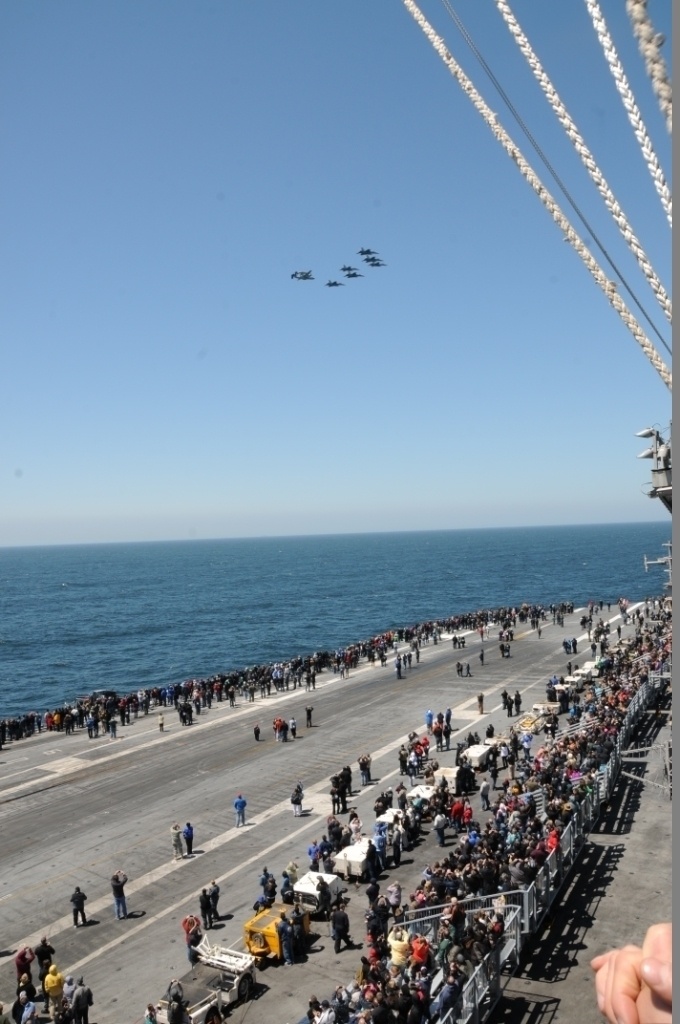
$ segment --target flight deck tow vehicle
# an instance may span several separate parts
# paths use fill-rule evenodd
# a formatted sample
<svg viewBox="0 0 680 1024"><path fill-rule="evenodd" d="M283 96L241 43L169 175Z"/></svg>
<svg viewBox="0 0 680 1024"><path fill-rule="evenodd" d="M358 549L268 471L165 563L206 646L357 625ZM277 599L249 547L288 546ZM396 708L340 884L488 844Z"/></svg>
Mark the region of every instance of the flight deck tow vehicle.
<svg viewBox="0 0 680 1024"><path fill-rule="evenodd" d="M275 959L284 960L280 935L277 926L281 922L282 915L286 915L291 907L281 903L274 903L273 905L258 912L244 924L244 942L247 949L252 956L257 959L258 965L264 965L267 959ZM310 932L310 914L307 908L302 909L301 923L305 938Z"/></svg>
<svg viewBox="0 0 680 1024"><path fill-rule="evenodd" d="M204 935L196 949L200 960L189 974L182 979L185 1011L183 1024L220 1024L225 1019L232 1004L246 1001L251 998L256 979L256 959L249 954L232 949L212 945ZM157 1024L169 1024L168 1011L170 1004L165 997L157 1003Z"/></svg>

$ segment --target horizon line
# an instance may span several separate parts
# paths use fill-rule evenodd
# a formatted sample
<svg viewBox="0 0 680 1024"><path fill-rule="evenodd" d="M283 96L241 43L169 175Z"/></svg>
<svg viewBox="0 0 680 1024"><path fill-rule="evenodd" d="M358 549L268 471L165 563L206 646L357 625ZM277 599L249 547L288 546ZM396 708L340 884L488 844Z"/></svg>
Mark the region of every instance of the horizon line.
<svg viewBox="0 0 680 1024"><path fill-rule="evenodd" d="M538 524L468 527L452 527L428 529L362 530L342 532L333 532L245 535L197 538L185 537L172 537L151 539L92 541L67 541L52 543L41 543L0 545L0 551L27 550L53 548L101 547L161 544L179 544L254 541L268 540L277 541L298 539L357 537L475 532L478 533L495 531L569 529L621 526L650 526L663 525L664 520L631 520L585 523ZM669 519L667 525L672 528L672 520Z"/></svg>

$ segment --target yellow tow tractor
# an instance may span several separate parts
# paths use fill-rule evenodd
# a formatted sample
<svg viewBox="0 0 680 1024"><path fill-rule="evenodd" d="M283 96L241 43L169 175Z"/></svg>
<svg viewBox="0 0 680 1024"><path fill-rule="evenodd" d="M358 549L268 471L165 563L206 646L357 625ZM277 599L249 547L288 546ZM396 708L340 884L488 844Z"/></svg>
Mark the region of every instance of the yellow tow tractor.
<svg viewBox="0 0 680 1024"><path fill-rule="evenodd" d="M281 903L274 903L271 907L262 910L244 924L244 940L247 951L259 961L269 958L275 958L284 959L277 925L283 913L290 920L289 913L292 908L288 905ZM310 917L308 909L302 908L302 914L301 921L305 938L310 933Z"/></svg>

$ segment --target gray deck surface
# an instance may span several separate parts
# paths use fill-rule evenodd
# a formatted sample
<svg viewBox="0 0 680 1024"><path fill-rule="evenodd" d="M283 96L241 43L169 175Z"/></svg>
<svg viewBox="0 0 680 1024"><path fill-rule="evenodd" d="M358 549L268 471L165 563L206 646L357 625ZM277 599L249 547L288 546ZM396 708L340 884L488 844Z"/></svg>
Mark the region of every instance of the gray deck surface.
<svg viewBox="0 0 680 1024"><path fill-rule="evenodd" d="M397 681L391 655L387 668L363 666L345 679L323 672L312 694L299 690L247 704L216 704L189 727L181 727L172 708L165 710L166 732L159 734L154 713L118 730L117 740L51 734L12 744L0 751L0 999L10 1006L16 993L12 957L21 944L35 945L45 933L57 950L56 963L65 974L83 975L95 994L90 1024L131 1024L142 1019L146 1004L161 997L171 977L185 974L188 967L180 922L188 911L198 912L197 894L214 877L221 886L220 912L227 917L209 934L212 941L241 948L242 926L259 891L258 878L264 864L278 877L291 857L306 871L306 847L322 834L330 806L328 777L345 764L352 763L358 789L357 755L372 753L374 783L352 799L370 832L376 793L399 778L396 749L411 730L424 728L424 711L453 708L453 727L461 737L494 721L497 732L508 723L498 697L503 688L522 691L525 710L544 695L547 677L567 671L561 644L564 636L581 636L578 609L562 627L544 625L541 639L530 629L517 629L510 659L500 659L496 640L485 641L486 664L479 666L480 638L469 636L466 651L453 650L449 639L423 648L420 664ZM622 779L613 806L589 844L571 894L529 955L523 970L511 980L493 1019L514 1024L562 1024L598 1020L588 960L608 946L641 939L648 924L671 916L671 803L662 791ZM260 973L259 998L230 1012L234 1024L292 1024L302 1017L311 993L323 998L354 975L360 953L345 951L336 957L323 924L306 962L287 968L271 965ZM438 849L428 837L387 878L399 877L407 896ZM195 825L194 858L173 862L169 828L174 819ZM128 874L128 920L114 918L109 878L120 867ZM297 716L298 740L276 744L270 725L277 714ZM76 884L87 894L88 927L73 928L69 898ZM355 940L362 941L365 895L351 887L349 909ZM294 818L288 796L298 778L305 783L304 817ZM234 829L233 799L241 791L248 801L246 828ZM470 661L473 678L458 678L455 674L456 660ZM313 729L305 729L304 707L314 705ZM441 764L454 764L455 733L451 751L438 756ZM478 691L485 691L485 715L477 714ZM256 744L251 730L257 720L264 738ZM588 658L583 642L573 662ZM616 625L616 605L608 616Z"/></svg>

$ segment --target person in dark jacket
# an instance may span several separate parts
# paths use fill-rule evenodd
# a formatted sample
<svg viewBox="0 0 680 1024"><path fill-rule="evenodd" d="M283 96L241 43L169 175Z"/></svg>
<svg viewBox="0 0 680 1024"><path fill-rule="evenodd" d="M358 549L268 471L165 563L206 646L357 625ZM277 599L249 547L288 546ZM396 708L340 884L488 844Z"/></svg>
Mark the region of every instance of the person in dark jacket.
<svg viewBox="0 0 680 1024"><path fill-rule="evenodd" d="M85 915L84 906L88 896L81 891L80 887L76 886L74 892L71 897L70 901L72 905L73 919L74 926L78 928L78 918L80 917L82 924L86 926L87 922Z"/></svg>
<svg viewBox="0 0 680 1024"><path fill-rule="evenodd" d="M75 1019L74 1012L67 999L63 998L60 1007L55 1011L54 1024L73 1024Z"/></svg>
<svg viewBox="0 0 680 1024"><path fill-rule="evenodd" d="M332 912L330 921L331 923L331 931L334 938L334 950L337 955L340 951L341 942L345 942L345 948L353 949L354 945L349 935L350 927L349 917L347 915L344 903L340 903L337 909Z"/></svg>
<svg viewBox="0 0 680 1024"><path fill-rule="evenodd" d="M218 904L220 895L220 888L217 882L213 879L208 889L208 893L211 903L213 920L219 920Z"/></svg>
<svg viewBox="0 0 680 1024"><path fill-rule="evenodd" d="M37 993L36 988L32 981L24 974L18 983L16 993L18 998L22 992L26 993L28 1001L35 1002Z"/></svg>
<svg viewBox="0 0 680 1024"><path fill-rule="evenodd" d="M328 884L323 877L319 877L317 883L318 913L326 920L330 919L332 900L332 896L330 888Z"/></svg>
<svg viewBox="0 0 680 1024"><path fill-rule="evenodd" d="M375 1024L390 1024L395 1019L392 1013L385 1003L385 998L382 992L378 992L375 997L375 1001L371 1013L371 1021Z"/></svg>
<svg viewBox="0 0 680 1024"><path fill-rule="evenodd" d="M182 1002L174 998L168 1005L167 1018L169 1024L183 1024L185 1018L184 1009Z"/></svg>
<svg viewBox="0 0 680 1024"><path fill-rule="evenodd" d="M292 965L294 961L293 936L293 927L287 919L285 912L281 912L280 919L276 924L276 928L280 941L282 957L285 965Z"/></svg>
<svg viewBox="0 0 680 1024"><path fill-rule="evenodd" d="M38 962L41 979L51 964L55 953L55 949L50 943L47 937L43 936L39 944L35 947L34 951L35 957Z"/></svg>
<svg viewBox="0 0 680 1024"><path fill-rule="evenodd" d="M293 951L294 955L299 955L304 952L305 946L304 913L299 903L295 903L290 914L290 920L293 931Z"/></svg>
<svg viewBox="0 0 680 1024"><path fill-rule="evenodd" d="M460 975L457 977L450 973L447 977L446 982L442 988L438 998L438 1014L441 1020L450 1010L455 1008L463 989L464 978Z"/></svg>
<svg viewBox="0 0 680 1024"><path fill-rule="evenodd" d="M286 871L283 871L282 876L282 882L280 892L281 901L287 904L293 904L294 900L294 887L289 875Z"/></svg>
<svg viewBox="0 0 680 1024"><path fill-rule="evenodd" d="M128 915L124 889L125 884L128 880L127 875L121 870L119 870L111 876L111 885L114 902L115 915L117 919L127 918Z"/></svg>
<svg viewBox="0 0 680 1024"><path fill-rule="evenodd" d="M189 821L187 822L183 830L182 834L186 844L187 856L192 856L194 834L194 830Z"/></svg>
<svg viewBox="0 0 680 1024"><path fill-rule="evenodd" d="M183 1002L184 998L184 992L182 984L178 979L173 978L170 983L163 998L169 1002L176 1000Z"/></svg>
<svg viewBox="0 0 680 1024"><path fill-rule="evenodd" d="M44 1013L47 1014L49 1009L49 1000L44 988L44 980L53 961L53 957L55 954L55 949L50 943L47 937L43 936L34 951L36 959L39 965L39 979L41 983L42 994L41 997L44 1003Z"/></svg>
<svg viewBox="0 0 680 1024"><path fill-rule="evenodd" d="M372 882L376 882L380 874L380 867L378 861L378 854L372 840L369 840L365 854L366 870L369 876L369 880Z"/></svg>
<svg viewBox="0 0 680 1024"><path fill-rule="evenodd" d="M277 889L277 884L273 875L270 875L263 889L263 895L269 905L273 905L276 899Z"/></svg>
<svg viewBox="0 0 680 1024"><path fill-rule="evenodd" d="M201 891L199 898L199 905L203 926L205 930L212 928L213 924L213 913L212 904L207 889L203 888Z"/></svg>

